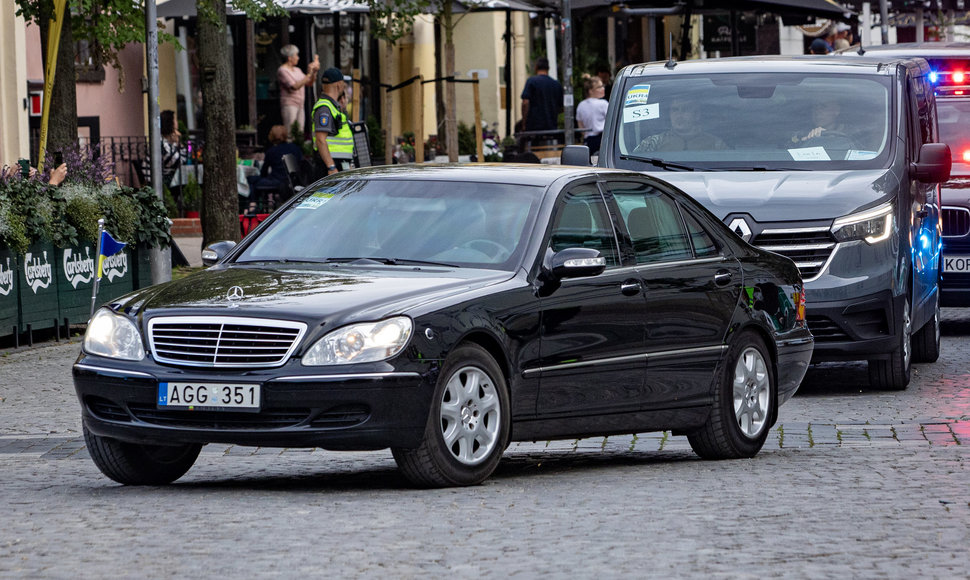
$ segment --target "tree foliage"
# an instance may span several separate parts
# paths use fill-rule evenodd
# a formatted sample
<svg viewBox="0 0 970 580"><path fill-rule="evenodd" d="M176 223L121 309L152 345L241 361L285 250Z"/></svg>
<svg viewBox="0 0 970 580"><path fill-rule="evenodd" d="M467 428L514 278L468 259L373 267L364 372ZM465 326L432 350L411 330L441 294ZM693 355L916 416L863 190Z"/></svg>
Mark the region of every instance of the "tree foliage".
<svg viewBox="0 0 970 580"><path fill-rule="evenodd" d="M366 0L369 8L371 31L372 36L381 40L394 44L403 37L411 33L413 26L414 18L421 14L429 13L435 0Z"/></svg>
<svg viewBox="0 0 970 580"><path fill-rule="evenodd" d="M123 89L125 73L118 59L118 55L129 43L144 43L146 34L145 23L145 0L67 0L65 12L71 15L71 27L74 42L85 41L91 54L97 61L116 69L119 73L119 91ZM54 13L54 0L15 0L18 8L17 14L29 22L44 26ZM159 42L175 42L174 37L159 30ZM69 50L73 54L74 46L62 46L60 50ZM46 48L43 57L46 65ZM73 80L74 74L68 76Z"/></svg>

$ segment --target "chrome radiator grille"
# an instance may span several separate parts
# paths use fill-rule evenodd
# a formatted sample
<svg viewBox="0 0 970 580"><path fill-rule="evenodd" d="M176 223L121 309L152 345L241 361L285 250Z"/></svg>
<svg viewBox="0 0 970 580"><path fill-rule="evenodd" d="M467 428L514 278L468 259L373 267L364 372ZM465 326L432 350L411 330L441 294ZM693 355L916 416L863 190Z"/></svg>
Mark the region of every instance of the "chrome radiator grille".
<svg viewBox="0 0 970 580"><path fill-rule="evenodd" d="M752 240L752 244L762 249L783 255L793 260L798 267L804 280L810 280L818 276L831 256L836 244L828 227L819 227L815 228L765 229Z"/></svg>
<svg viewBox="0 0 970 580"><path fill-rule="evenodd" d="M970 234L970 210L960 207L943 207L941 212L942 234L945 237L961 237Z"/></svg>
<svg viewBox="0 0 970 580"><path fill-rule="evenodd" d="M149 339L151 351L157 361L187 366L206 367L270 367L283 365L298 345L306 330L305 323L269 319L211 316L186 316L182 317L159 317L149 321Z"/></svg>

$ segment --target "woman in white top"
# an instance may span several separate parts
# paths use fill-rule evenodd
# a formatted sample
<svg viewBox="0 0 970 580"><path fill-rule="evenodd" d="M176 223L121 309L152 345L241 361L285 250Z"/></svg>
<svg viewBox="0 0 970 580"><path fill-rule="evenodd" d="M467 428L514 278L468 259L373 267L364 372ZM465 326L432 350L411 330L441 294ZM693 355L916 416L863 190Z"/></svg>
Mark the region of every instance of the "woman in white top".
<svg viewBox="0 0 970 580"><path fill-rule="evenodd" d="M584 85L586 97L578 106L576 110L576 119L579 127L589 129L585 134L585 143L589 148L591 155L599 152L608 105L608 101L604 99L605 93L605 86L599 77L594 76L586 79Z"/></svg>

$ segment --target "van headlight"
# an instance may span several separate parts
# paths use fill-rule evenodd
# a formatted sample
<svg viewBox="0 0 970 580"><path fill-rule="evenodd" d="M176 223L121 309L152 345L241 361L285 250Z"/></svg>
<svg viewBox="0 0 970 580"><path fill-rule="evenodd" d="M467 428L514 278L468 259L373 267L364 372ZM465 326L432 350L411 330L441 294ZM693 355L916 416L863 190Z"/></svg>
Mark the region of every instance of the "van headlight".
<svg viewBox="0 0 970 580"><path fill-rule="evenodd" d="M306 366L316 366L374 362L382 361L398 354L407 345L412 332L413 324L410 318L402 316L377 322L356 324L340 328L329 333L317 341L302 358L302 364Z"/></svg>
<svg viewBox="0 0 970 580"><path fill-rule="evenodd" d="M117 314L106 307L98 310L88 323L83 342L82 348L87 353L106 357L137 361L145 358L145 352L140 334L137 327L128 317Z"/></svg>
<svg viewBox="0 0 970 580"><path fill-rule="evenodd" d="M839 218L835 220L831 230L837 241L844 242L859 240L863 240L871 245L888 239L892 233L894 214L894 204L890 202L873 209Z"/></svg>

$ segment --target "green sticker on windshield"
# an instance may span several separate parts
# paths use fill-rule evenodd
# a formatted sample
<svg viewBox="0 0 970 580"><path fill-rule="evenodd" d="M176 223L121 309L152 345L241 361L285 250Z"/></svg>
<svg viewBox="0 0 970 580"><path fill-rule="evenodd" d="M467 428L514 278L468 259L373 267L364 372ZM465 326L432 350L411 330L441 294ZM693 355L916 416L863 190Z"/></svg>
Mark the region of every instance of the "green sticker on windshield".
<svg viewBox="0 0 970 580"><path fill-rule="evenodd" d="M303 200L297 207L297 209L317 209L333 198L335 194L322 192L316 192L309 197Z"/></svg>

